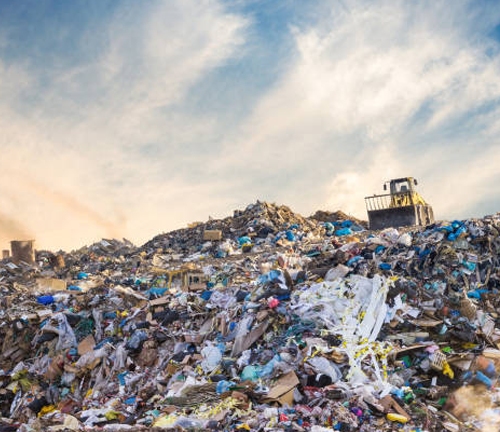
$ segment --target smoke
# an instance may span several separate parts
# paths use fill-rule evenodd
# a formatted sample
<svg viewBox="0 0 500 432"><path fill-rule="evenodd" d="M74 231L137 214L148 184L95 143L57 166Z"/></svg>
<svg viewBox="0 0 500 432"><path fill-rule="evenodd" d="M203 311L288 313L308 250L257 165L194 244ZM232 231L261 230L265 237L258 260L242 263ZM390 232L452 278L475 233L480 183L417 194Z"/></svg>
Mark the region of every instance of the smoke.
<svg viewBox="0 0 500 432"><path fill-rule="evenodd" d="M78 199L74 196L59 190L55 190L46 186L42 182L37 182L29 178L18 176L18 184L24 185L28 189L42 199L49 203L57 205L70 212L74 217L82 219L102 229L107 237L119 237L124 234L126 222L125 215L119 215L116 221L109 220L101 215L93 208L84 202Z"/></svg>
<svg viewBox="0 0 500 432"><path fill-rule="evenodd" d="M3 244L11 240L16 239L29 239L33 237L28 228L8 215L0 212L0 242Z"/></svg>

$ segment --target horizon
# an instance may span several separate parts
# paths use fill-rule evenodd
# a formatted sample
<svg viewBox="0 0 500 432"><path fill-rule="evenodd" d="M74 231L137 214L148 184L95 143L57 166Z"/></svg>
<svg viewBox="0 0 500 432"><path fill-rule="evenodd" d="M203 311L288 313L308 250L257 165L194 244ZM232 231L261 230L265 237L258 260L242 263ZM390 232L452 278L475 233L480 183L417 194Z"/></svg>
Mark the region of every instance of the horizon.
<svg viewBox="0 0 500 432"><path fill-rule="evenodd" d="M229 217L233 217L230 211L229 213L220 217L215 217L208 215L205 220L193 220L187 221L184 225L173 228L167 231L160 231L144 241L140 243L136 243L124 237L120 238L114 237L108 237L96 238L86 244L82 244L71 249L57 248L38 248L36 239L20 238L12 239L11 241L34 241L34 250L38 251L59 252L69 253L99 242L105 240L129 241L136 247L141 247L158 236L169 234L176 231L186 229L190 229L189 224L194 223L198 223L203 225L211 221L223 220ZM342 211L342 209L333 210L321 209L317 209L307 216L294 210L294 208L286 204L259 200L254 201L241 208L231 210L233 211L240 210L245 210L250 206L260 203L265 203L275 205L280 207L283 206L287 207L295 214L297 214L307 219L314 219L315 212L325 212L333 214L340 212L349 217L367 223L369 218L360 218ZM474 218L473 217L460 219L462 220L481 219L496 214L496 213L487 214ZM453 222L453 219L443 219L437 218L434 223L449 222ZM10 250L10 240L7 247L0 247L0 250ZM411 228L418 229L418 225ZM366 229L370 232L370 227Z"/></svg>

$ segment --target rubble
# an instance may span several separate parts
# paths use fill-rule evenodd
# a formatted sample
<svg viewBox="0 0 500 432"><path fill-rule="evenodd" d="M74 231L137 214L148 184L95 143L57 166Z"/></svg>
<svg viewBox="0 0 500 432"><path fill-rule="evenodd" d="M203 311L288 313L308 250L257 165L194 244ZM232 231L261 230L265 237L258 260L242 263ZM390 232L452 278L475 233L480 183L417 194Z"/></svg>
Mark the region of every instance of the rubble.
<svg viewBox="0 0 500 432"><path fill-rule="evenodd" d="M0 313L0 431L119 430L375 431L498 431L500 427L500 402L497 379L500 365L499 290L500 282L500 215L401 230L368 231L362 221L341 217L302 217L286 207L259 201L225 219L211 220L158 236L139 248L126 240L105 240L72 252L37 252L35 263L15 262L6 257L0 263L1 308Z"/></svg>

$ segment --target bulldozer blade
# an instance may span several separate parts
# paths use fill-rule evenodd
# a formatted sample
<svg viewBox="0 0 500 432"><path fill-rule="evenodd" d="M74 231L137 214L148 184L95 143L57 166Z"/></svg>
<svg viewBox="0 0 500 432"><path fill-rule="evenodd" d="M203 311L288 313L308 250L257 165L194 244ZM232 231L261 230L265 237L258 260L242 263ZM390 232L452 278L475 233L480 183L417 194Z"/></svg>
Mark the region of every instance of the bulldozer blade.
<svg viewBox="0 0 500 432"><path fill-rule="evenodd" d="M397 207L385 209L368 211L369 225L371 230L379 230L391 227L416 226L414 225L424 226L434 223L434 219L432 207L428 205L414 205L412 206Z"/></svg>

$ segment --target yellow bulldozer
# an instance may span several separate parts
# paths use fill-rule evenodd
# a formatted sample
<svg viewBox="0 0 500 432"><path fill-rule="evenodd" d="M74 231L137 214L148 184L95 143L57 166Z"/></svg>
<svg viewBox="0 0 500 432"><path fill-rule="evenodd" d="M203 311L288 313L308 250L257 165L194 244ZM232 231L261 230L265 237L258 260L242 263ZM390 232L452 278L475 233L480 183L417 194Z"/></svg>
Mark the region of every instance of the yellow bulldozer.
<svg viewBox="0 0 500 432"><path fill-rule="evenodd" d="M389 227L416 226L424 226L434 223L433 209L418 193L414 187L418 185L417 180L412 177L405 177L403 178L393 179L383 184L386 192L389 186L389 193L365 197L365 201L369 220L369 226L371 230L379 230Z"/></svg>

